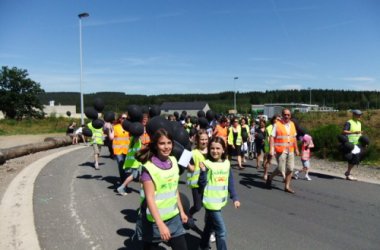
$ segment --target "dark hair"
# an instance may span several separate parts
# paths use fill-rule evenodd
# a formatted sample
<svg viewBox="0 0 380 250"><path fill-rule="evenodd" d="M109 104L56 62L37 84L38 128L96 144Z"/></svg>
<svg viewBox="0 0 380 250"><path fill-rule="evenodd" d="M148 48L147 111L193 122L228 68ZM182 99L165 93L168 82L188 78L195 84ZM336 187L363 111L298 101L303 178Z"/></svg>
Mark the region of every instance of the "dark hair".
<svg viewBox="0 0 380 250"><path fill-rule="evenodd" d="M213 138L209 141L208 148L207 158L210 159L208 160L214 161L213 157L212 157L210 152L211 152L210 148L212 143L217 143L221 144L224 151L224 152L221 157L221 158L223 161L226 160L227 156L227 153L226 144L223 138L218 136Z"/></svg>
<svg viewBox="0 0 380 250"><path fill-rule="evenodd" d="M156 148L159 139L163 136L167 137L167 138L173 142L173 139L170 133L166 132L168 131L160 127L154 134L148 146L138 151L135 155L135 159L139 161L144 164L145 163L150 160L151 160L152 156L157 155L157 146Z"/></svg>
<svg viewBox="0 0 380 250"><path fill-rule="evenodd" d="M248 121L246 117L242 117L241 120L241 121L244 120L246 125L247 123L248 125Z"/></svg>
<svg viewBox="0 0 380 250"><path fill-rule="evenodd" d="M276 114L271 118L271 121L270 119L271 124L274 124L279 116L280 115Z"/></svg>

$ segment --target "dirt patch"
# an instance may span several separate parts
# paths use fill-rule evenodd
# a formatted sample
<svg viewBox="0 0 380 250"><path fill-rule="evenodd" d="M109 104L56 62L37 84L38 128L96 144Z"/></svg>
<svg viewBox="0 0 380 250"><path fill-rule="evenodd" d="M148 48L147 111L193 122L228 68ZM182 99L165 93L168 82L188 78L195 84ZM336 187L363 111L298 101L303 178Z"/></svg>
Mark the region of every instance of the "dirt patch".
<svg viewBox="0 0 380 250"><path fill-rule="evenodd" d="M0 136L0 149L9 148L11 147L23 145L33 143L43 142L46 137L54 137L65 136L65 134L59 133L52 133L54 134L49 134L29 135L16 135L4 136Z"/></svg>

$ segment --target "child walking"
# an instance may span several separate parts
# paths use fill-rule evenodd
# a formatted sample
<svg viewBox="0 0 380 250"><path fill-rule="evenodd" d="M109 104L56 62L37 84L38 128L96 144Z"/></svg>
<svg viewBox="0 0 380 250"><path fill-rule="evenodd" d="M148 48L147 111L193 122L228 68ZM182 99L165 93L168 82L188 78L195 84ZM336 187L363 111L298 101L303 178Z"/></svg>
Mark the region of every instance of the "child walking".
<svg viewBox="0 0 380 250"><path fill-rule="evenodd" d="M184 211L180 198L178 190L179 174L179 167L177 161L171 154L173 146L173 140L170 134L164 129L158 129L155 133L149 145L136 153L135 158L143 164L141 178L143 189L141 193L142 238L144 245L143 250L154 249L159 249L159 242L166 241L175 250L187 250L185 235L185 230L182 223L187 223L187 217Z"/></svg>
<svg viewBox="0 0 380 250"><path fill-rule="evenodd" d="M188 225L191 229L194 225L193 215L199 211L202 207L202 198L203 190L199 187L198 183L200 172L200 163L206 161L208 143L209 139L207 131L204 129L200 129L197 133L195 137L196 144L196 148L192 150L192 158L188 166L187 181L187 185L191 188L193 199L193 205L189 211L189 215Z"/></svg>
<svg viewBox="0 0 380 250"><path fill-rule="evenodd" d="M299 178L299 173L304 172L305 172L305 179L309 181L312 179L309 177L310 165L310 149L315 147L314 146L313 141L311 136L307 134L306 133L303 137L302 141L301 158L303 168L299 171L297 170L294 175L294 178L297 179Z"/></svg>
<svg viewBox="0 0 380 250"><path fill-rule="evenodd" d="M226 145L224 140L219 137L215 137L209 142L208 149L207 160L200 164L201 172L199 179L199 184L200 188L204 189L202 201L205 208L205 226L201 237L200 248L202 249L209 249L209 239L212 231L215 231L217 250L223 250L227 249L226 236L226 229L222 215L221 210L226 204L229 192L234 204L235 208L239 208L240 204L238 197L235 191L232 170L231 172L230 162L227 158L226 153Z"/></svg>
<svg viewBox="0 0 380 250"><path fill-rule="evenodd" d="M140 135L136 134L138 135L132 135L130 138L130 142L128 152L125 159L124 163L123 168L127 177L126 177L124 181L117 189L117 191L119 194L124 196L127 195L126 189L128 186L128 184L134 180L138 179L141 165L141 163L135 159L135 155L142 147L142 143L140 137Z"/></svg>

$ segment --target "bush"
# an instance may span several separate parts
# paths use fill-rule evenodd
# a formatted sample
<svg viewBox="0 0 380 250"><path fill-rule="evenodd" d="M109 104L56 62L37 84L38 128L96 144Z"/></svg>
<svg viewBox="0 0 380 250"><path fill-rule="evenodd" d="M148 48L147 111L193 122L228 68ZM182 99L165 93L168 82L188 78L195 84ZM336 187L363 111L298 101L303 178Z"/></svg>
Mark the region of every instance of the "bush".
<svg viewBox="0 0 380 250"><path fill-rule="evenodd" d="M314 146L315 144L314 153L318 156L324 158L328 158L341 159L341 152L339 152L338 147L338 143L337 136L342 133L342 128L336 125L330 124L332 125L327 125L311 130L311 135L313 138Z"/></svg>

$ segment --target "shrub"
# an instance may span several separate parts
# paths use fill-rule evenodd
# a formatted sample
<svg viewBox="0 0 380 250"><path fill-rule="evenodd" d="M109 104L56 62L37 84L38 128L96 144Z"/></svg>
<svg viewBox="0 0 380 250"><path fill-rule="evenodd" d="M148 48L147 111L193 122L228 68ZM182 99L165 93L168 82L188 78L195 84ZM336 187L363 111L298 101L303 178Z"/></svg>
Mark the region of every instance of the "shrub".
<svg viewBox="0 0 380 250"><path fill-rule="evenodd" d="M311 136L313 137L314 145L315 145L314 152L317 156L324 158L337 158L341 159L341 154L338 149L338 143L337 136L342 133L342 129L339 126L332 124L328 125L325 125L311 130Z"/></svg>

